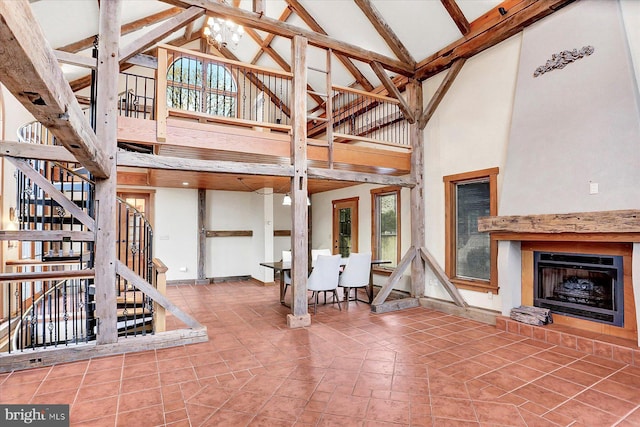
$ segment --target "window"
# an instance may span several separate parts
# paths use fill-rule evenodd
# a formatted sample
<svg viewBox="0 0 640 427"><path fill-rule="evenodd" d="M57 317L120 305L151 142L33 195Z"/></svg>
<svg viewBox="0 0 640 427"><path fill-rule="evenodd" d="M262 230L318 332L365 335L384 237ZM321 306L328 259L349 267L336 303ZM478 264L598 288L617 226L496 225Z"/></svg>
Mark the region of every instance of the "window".
<svg viewBox="0 0 640 427"><path fill-rule="evenodd" d="M193 58L187 57L181 57L172 62L167 71L167 107L181 109L189 111L201 112L212 115L231 117L236 117L237 86L231 73L221 64L206 62Z"/></svg>
<svg viewBox="0 0 640 427"><path fill-rule="evenodd" d="M395 268L399 262L400 250L400 187L385 187L371 190L372 202L372 258L377 259L391 260L391 264L384 264L377 268L382 269Z"/></svg>
<svg viewBox="0 0 640 427"><path fill-rule="evenodd" d="M478 232L477 222L478 218L486 216L495 216L497 212L497 180L498 168L477 171L444 177L446 210L445 217L446 226L445 239L446 252L445 259L445 270L452 283L461 288L479 291L491 291L497 294L497 242L491 241L488 233Z"/></svg>

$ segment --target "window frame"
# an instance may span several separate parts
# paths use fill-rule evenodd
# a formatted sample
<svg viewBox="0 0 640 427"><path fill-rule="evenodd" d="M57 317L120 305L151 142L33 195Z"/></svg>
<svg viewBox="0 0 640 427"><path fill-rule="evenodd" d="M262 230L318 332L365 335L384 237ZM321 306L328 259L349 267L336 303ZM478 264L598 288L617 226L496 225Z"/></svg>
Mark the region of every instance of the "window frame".
<svg viewBox="0 0 640 427"><path fill-rule="evenodd" d="M238 113L239 109L238 102L240 98L239 87L234 74L225 64L214 61L208 61L200 58L188 56L180 56L173 59L167 68L166 83L167 81L167 90L175 88L180 90L193 91L197 107L196 112L218 117L223 117L238 118ZM183 60L195 62L196 71L199 65L201 68L201 72L199 85L197 74L195 83L186 82L179 79L169 78L170 73L175 77L174 65ZM221 89L209 85L210 77L213 74L211 68L223 69L225 74L224 79L228 74L236 91ZM233 98L233 107L229 115L217 114L209 112L211 105L210 100L212 96L227 98ZM186 111L194 111L177 106L170 105L171 96L167 95L167 106L170 108L175 108Z"/></svg>
<svg viewBox="0 0 640 427"><path fill-rule="evenodd" d="M497 259L497 240L490 239L490 280L473 279L458 277L456 273L456 261L457 257L456 232L457 217L456 204L456 191L457 185L475 181L489 181L489 194L490 216L497 216L497 176L500 169L496 167L446 176L443 177L445 189L445 272L449 279L456 287L481 292L487 292L498 293Z"/></svg>
<svg viewBox="0 0 640 427"><path fill-rule="evenodd" d="M371 198L371 245L372 259L378 259L378 238L377 234L379 218L376 201L378 197L392 194L396 194L396 227L397 231L396 252L396 266L400 262L401 256L401 191L402 187L398 186L387 186L370 190ZM374 271L385 274L390 274L394 271L396 267L391 267L380 264L371 267Z"/></svg>

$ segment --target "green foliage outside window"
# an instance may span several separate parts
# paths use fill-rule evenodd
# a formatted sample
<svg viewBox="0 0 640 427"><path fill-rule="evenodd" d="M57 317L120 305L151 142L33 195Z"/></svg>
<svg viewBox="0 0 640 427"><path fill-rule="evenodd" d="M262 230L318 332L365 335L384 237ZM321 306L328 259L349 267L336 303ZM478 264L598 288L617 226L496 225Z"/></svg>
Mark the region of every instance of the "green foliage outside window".
<svg viewBox="0 0 640 427"><path fill-rule="evenodd" d="M237 87L232 75L223 65L208 62L204 68L203 62L194 58L183 57L174 61L167 70L167 103L168 107L220 116L235 117L237 97ZM202 81L207 82L204 86Z"/></svg>

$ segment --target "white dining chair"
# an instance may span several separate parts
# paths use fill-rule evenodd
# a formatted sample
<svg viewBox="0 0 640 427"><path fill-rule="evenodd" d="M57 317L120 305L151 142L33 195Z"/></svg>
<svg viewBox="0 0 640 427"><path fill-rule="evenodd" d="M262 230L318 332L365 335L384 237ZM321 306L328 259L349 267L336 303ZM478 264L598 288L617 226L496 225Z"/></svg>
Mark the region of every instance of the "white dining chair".
<svg viewBox="0 0 640 427"><path fill-rule="evenodd" d="M290 270L288 271L283 271L282 274L281 280L283 280L284 284L284 288L282 296L283 299L286 294L287 289L291 284L291 279ZM292 252L289 250L285 251L282 251L282 262L284 263L288 263L290 264L292 260Z"/></svg>
<svg viewBox="0 0 640 427"><path fill-rule="evenodd" d="M349 257L342 273L339 279L339 286L344 288L344 300L348 307L350 299L350 294L352 288L355 294L353 300L357 302L357 292L359 288L364 288L369 285L371 266L371 253L351 253Z"/></svg>
<svg viewBox="0 0 640 427"><path fill-rule="evenodd" d="M332 254L331 249L312 249L311 252L311 266L314 267L315 265L316 260L319 255L327 256L331 256Z"/></svg>
<svg viewBox="0 0 640 427"><path fill-rule="evenodd" d="M318 296L320 292L332 292L338 304L340 311L341 309L340 302L338 298L337 289L340 271L340 265L341 255L335 255L329 256L323 255L319 255L316 260L316 264L308 278L307 285L307 290L312 292L311 300L314 306L314 314L317 312Z"/></svg>

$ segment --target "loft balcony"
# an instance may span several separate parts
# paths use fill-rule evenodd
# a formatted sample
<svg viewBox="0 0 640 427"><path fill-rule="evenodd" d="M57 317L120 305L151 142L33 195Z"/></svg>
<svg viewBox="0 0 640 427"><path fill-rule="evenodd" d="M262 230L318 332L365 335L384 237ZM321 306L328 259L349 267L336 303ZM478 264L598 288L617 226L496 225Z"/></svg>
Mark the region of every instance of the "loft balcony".
<svg viewBox="0 0 640 427"><path fill-rule="evenodd" d="M192 51L163 45L158 50L158 67L155 77L123 73L121 77L121 95L119 100L118 139L121 148L176 158L238 162L237 174L252 174L239 164L291 165L293 74ZM307 90L307 158L309 167L396 176L407 175L410 170L411 147L409 141L409 124L394 98L328 83L326 90ZM142 179L149 185L179 187L185 178L185 171L167 170L160 171L149 168ZM320 191L329 184L309 182L310 192ZM191 172L195 180L207 180L207 174ZM325 71L309 69L308 73ZM226 188L243 190L247 188Z"/></svg>

